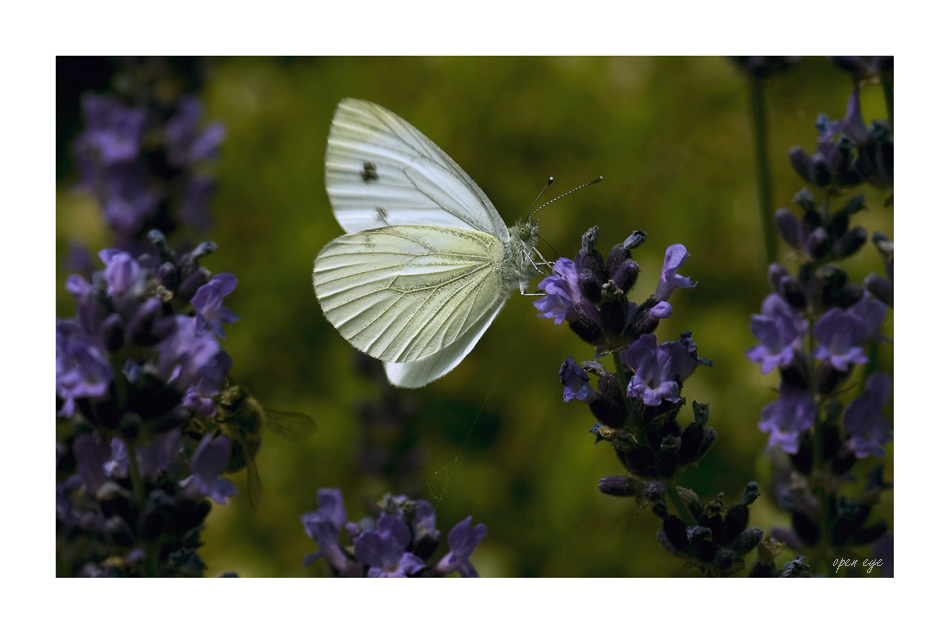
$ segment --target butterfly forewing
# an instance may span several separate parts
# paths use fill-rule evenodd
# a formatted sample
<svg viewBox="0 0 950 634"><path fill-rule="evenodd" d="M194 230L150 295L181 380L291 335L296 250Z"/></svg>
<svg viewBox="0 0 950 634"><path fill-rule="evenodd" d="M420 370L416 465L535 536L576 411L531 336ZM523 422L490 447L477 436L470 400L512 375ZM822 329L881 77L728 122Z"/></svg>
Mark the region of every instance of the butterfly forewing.
<svg viewBox="0 0 950 634"><path fill-rule="evenodd" d="M487 325L486 316L493 316L504 302L507 294L500 279L498 265L502 255L502 243L492 235L483 232L444 226L393 226L344 235L330 242L316 258L313 277L316 294L328 319L352 345L373 357L395 363L414 362L428 357L454 344L477 323L481 325L466 351L473 345Z"/></svg>
<svg viewBox="0 0 950 634"><path fill-rule="evenodd" d="M336 218L348 233L394 225L428 225L469 228L490 234L505 242L509 234L504 222L480 188L447 154L411 125L393 113L375 104L361 100L345 99L339 105L331 125L326 154L326 187Z"/></svg>

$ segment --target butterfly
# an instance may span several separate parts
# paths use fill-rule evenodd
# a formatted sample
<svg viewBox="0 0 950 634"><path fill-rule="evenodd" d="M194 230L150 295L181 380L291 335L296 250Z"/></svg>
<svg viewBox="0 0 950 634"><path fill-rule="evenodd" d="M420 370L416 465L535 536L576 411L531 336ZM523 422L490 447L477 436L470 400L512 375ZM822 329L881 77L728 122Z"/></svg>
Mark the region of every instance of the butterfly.
<svg viewBox="0 0 950 634"><path fill-rule="evenodd" d="M538 222L526 219L508 228L481 188L443 151L404 119L372 102L345 98L337 107L329 132L325 162L327 192L336 219L347 233L331 241L316 256L313 272L314 291L325 316L349 343L370 356L384 361L387 377L394 386L412 388L424 386L455 368L476 344L516 288L524 295L532 277L541 272L537 261Z"/></svg>

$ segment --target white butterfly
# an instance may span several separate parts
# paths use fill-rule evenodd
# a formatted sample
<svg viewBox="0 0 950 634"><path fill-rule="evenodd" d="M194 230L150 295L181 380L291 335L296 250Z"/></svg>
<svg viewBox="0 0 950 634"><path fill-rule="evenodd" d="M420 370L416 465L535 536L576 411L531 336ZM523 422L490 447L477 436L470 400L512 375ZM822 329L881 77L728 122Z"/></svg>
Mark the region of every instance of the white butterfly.
<svg viewBox="0 0 950 634"><path fill-rule="evenodd" d="M524 293L532 276L540 272L533 259L538 233L537 223L528 219L507 228L495 208L474 181L442 150L402 118L373 103L347 98L339 103L329 133L326 157L326 187L335 217L347 233L325 245L314 261L313 282L316 295L327 318L354 347L375 358L385 361L387 376L393 385L412 388L424 386L452 370L470 352L515 288Z"/></svg>

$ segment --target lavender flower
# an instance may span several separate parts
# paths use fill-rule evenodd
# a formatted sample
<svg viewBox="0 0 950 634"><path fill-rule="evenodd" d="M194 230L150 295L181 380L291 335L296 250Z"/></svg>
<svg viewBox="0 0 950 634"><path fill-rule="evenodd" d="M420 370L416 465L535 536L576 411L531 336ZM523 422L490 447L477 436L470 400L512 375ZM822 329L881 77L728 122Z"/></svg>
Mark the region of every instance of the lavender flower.
<svg viewBox="0 0 950 634"><path fill-rule="evenodd" d="M864 458L872 454L880 457L884 455L883 446L892 439L892 425L881 410L890 399L892 387L892 377L882 373L874 373L867 378L864 392L852 401L846 409L843 418L844 429L852 435L848 443L858 458Z"/></svg>
<svg viewBox="0 0 950 634"><path fill-rule="evenodd" d="M224 338L223 324L235 322L240 318L232 311L222 305L223 298L235 290L237 283L237 279L233 274L226 273L215 276L209 281L198 289L191 301L196 311L196 333L201 334L209 328L220 337Z"/></svg>
<svg viewBox="0 0 950 634"><path fill-rule="evenodd" d="M69 417L75 413L76 399L100 399L106 395L113 377L113 371L104 352L97 346L80 326L71 320L57 320L56 335L56 396L63 401L57 415Z"/></svg>
<svg viewBox="0 0 950 634"><path fill-rule="evenodd" d="M815 124L819 133L816 153L810 156L799 145L791 149L789 155L793 167L804 180L820 188L831 187L835 189L852 187L864 180L854 165L855 159L854 146L861 141L853 137L864 135L864 125L861 113L857 87L848 103L847 113L844 119L832 122L824 113L819 115Z"/></svg>
<svg viewBox="0 0 950 634"><path fill-rule="evenodd" d="M585 307L580 292L578 274L575 263L571 260L561 257L555 263L553 269L554 275L543 279L539 284L539 289L548 295L534 302L535 307L540 311L539 317L554 319L556 325L568 320L570 324L580 318L579 309Z"/></svg>
<svg viewBox="0 0 950 634"><path fill-rule="evenodd" d="M448 539L450 550L436 566L436 570L445 575L458 570L462 577L479 577L469 560L475 548L487 535L487 527L483 524L479 524L474 527L470 526L473 518L469 516L457 525L449 532Z"/></svg>
<svg viewBox="0 0 950 634"><path fill-rule="evenodd" d="M411 540L411 535L408 527L401 517L384 515L378 521L375 529L364 531L353 540L355 557L368 566L367 577L408 577L424 568L426 563L417 556L405 550Z"/></svg>
<svg viewBox="0 0 950 634"><path fill-rule="evenodd" d="M576 398L586 403L592 402L596 397L596 391L591 387L587 373L574 361L573 357L567 357L559 372L559 377L564 387L563 398L565 403Z"/></svg>
<svg viewBox="0 0 950 634"><path fill-rule="evenodd" d="M757 526L748 527L750 516L749 507L760 495L757 483L749 481L740 501L726 508L720 496L703 506L694 494L685 496L683 503L689 505L692 525L688 525L679 517L668 514L665 504L657 504L653 510L663 521L663 525L656 535L660 544L672 554L687 561L701 570L708 576L730 576L746 568L742 558L762 541L763 533ZM682 496L683 490L671 492L671 495Z"/></svg>
<svg viewBox="0 0 950 634"><path fill-rule="evenodd" d="M621 358L635 373L627 388L627 396L641 400L645 405L658 406L665 400L676 404L680 399L679 390L683 381L690 376L700 363L696 357L690 353L689 345L693 341L687 336L685 341L667 342L657 347L655 335L649 334L641 337L621 354Z"/></svg>
<svg viewBox="0 0 950 634"><path fill-rule="evenodd" d="M317 511L305 514L301 518L305 531L318 545L320 549L318 553L307 555L304 559L304 565L309 566L320 558L325 558L330 569L341 576L362 576L363 568L340 548L338 541L340 529L346 524L346 515L341 492L337 489L320 489L317 496L319 507Z"/></svg>
<svg viewBox="0 0 950 634"><path fill-rule="evenodd" d="M779 400L766 406L762 411L762 416L759 426L759 430L770 434L769 443L769 448L776 446L787 453L794 454L799 451L800 434L812 428L815 424L817 409L814 400L810 394L796 391L792 388L783 384L779 393Z"/></svg>
<svg viewBox="0 0 950 634"><path fill-rule="evenodd" d="M675 288L691 288L697 286L688 278L675 272L683 265L690 256L683 244L674 244L667 248L660 278L654 297L661 302L669 300Z"/></svg>
<svg viewBox="0 0 950 634"><path fill-rule="evenodd" d="M849 100L845 117L838 121L832 121L825 114L820 114L815 124L819 132L817 151L811 156L799 146L793 147L789 154L792 165L802 178L817 187L835 190L852 187L864 181L883 189L889 189L893 184L893 138L890 125L883 121L873 121L870 126L865 125L860 108L860 88L857 84Z"/></svg>
<svg viewBox="0 0 950 634"><path fill-rule="evenodd" d="M82 109L85 126L73 148L81 176L80 187L89 191L99 200L106 220L115 233L118 247L135 255L153 251L144 234L154 227L169 233L184 223L202 231L210 225L205 208L215 185L207 176L198 174L198 167L213 159L224 137L224 129L220 124L200 125L202 105L192 96L169 96L166 87L176 82L142 80L151 72L137 72L134 68L117 82L126 94L122 96L87 94L82 99ZM160 83L165 87L161 95L152 95Z"/></svg>
<svg viewBox="0 0 950 634"><path fill-rule="evenodd" d="M751 361L761 364L763 374L769 373L776 367L787 367L792 363L796 350L800 349L802 337L807 333L807 321L799 316L779 294L770 294L762 303L762 314L753 315L751 327L752 332L762 343L758 346L749 349L745 354Z"/></svg>
<svg viewBox="0 0 950 634"><path fill-rule="evenodd" d="M438 549L440 533L436 528L434 508L425 500L410 501L407 497L386 495L379 504L377 516L364 518L358 524L347 522L341 493L334 489L321 489L318 493L319 510L301 516L305 531L320 547L318 553L304 557L304 565L309 565L321 557L326 561L329 571L333 576L400 577L420 577L445 576L457 571L463 576L479 576L468 560L478 543L486 536L487 530L483 524L471 527L471 516L459 523L449 534L450 552L435 565L430 565L426 562ZM339 546L339 534L342 527L353 544L352 554Z"/></svg>
<svg viewBox="0 0 950 634"><path fill-rule="evenodd" d="M887 308L882 302L871 298L866 298L845 310L833 307L815 323L814 335L821 344L814 352L815 357L827 362L840 372L847 372L852 364L866 363L868 359L864 351L864 345L875 336L886 314Z"/></svg>
<svg viewBox="0 0 950 634"><path fill-rule="evenodd" d="M193 454L191 463L192 475L183 482L186 492L200 497L207 496L219 504L227 504L227 497L232 497L238 493L238 487L228 479L219 476L227 469L231 446L231 440L223 436L215 438L209 433L202 440Z"/></svg>

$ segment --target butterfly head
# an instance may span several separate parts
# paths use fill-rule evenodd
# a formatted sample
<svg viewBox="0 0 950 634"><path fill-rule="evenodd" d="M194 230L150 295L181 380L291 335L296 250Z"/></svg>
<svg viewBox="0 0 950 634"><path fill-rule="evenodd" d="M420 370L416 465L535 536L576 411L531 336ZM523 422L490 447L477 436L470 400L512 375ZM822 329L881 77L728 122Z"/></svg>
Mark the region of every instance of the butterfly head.
<svg viewBox="0 0 950 634"><path fill-rule="evenodd" d="M526 249L530 251L536 244L539 236L538 221L527 219L529 220L519 221L510 229L511 236L518 239L524 244Z"/></svg>

